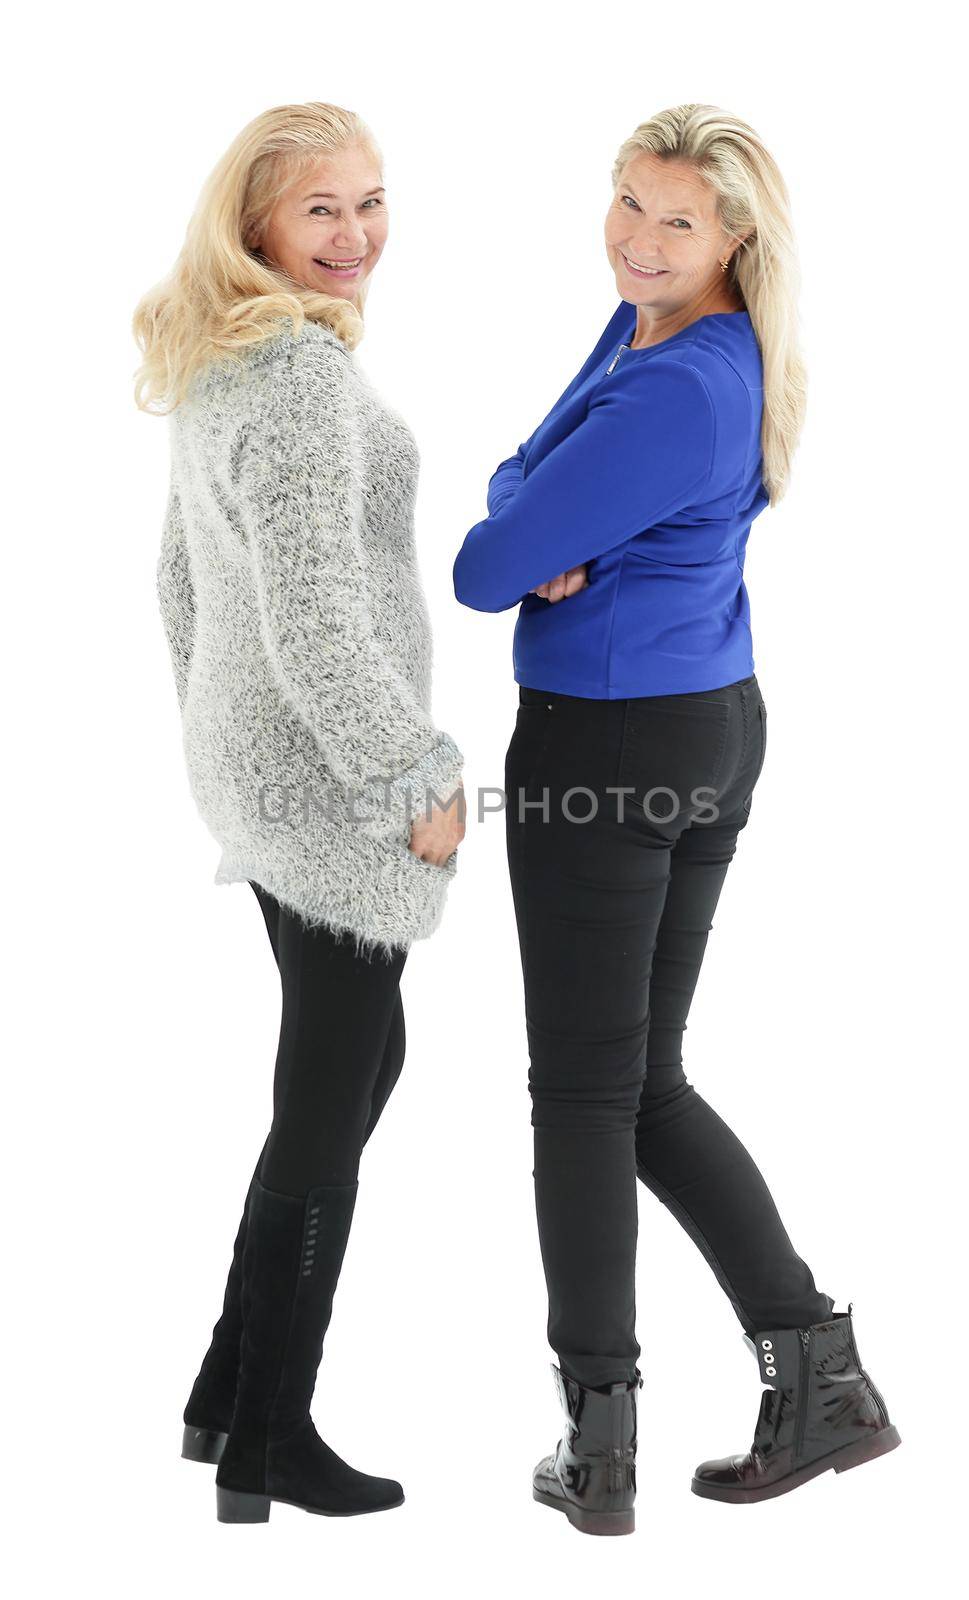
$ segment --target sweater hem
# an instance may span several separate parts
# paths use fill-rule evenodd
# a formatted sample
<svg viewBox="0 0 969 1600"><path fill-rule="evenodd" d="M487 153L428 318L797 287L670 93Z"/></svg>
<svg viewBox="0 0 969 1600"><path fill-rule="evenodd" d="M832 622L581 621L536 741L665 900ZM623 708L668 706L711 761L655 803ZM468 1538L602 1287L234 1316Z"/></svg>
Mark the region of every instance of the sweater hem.
<svg viewBox="0 0 969 1600"><path fill-rule="evenodd" d="M342 913L331 899L321 896L314 900L294 898L272 871L267 871L265 865L247 864L223 853L213 879L216 886L256 882L308 931L319 928L333 934L353 938L356 956L371 960L377 955L388 961L418 940L430 937L441 924L449 882L454 874L454 857L449 867L437 868L419 860L403 846L400 857L407 855L417 868L427 874L440 873L440 882L433 885L437 894L424 902L424 913L407 922L398 917L398 927L391 927L375 919L364 920ZM408 871L408 862L395 860L388 862L379 875L379 897L389 910L399 910L399 897L394 895L395 881L401 870Z"/></svg>

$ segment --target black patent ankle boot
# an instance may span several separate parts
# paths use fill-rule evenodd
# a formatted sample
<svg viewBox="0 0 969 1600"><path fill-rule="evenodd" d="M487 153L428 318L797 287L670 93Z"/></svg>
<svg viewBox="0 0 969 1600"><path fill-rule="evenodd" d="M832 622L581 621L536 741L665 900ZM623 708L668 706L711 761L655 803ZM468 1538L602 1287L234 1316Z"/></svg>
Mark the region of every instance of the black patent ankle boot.
<svg viewBox="0 0 969 1600"><path fill-rule="evenodd" d="M233 1253L225 1288L222 1312L212 1331L212 1336L183 1413L182 1458L215 1465L222 1454L231 1423L237 1386L242 1328L241 1288L243 1255L247 1228L248 1206L266 1147L264 1143L250 1183L233 1247Z"/></svg>
<svg viewBox="0 0 969 1600"><path fill-rule="evenodd" d="M242 1271L243 1327L237 1392L231 1425L216 1473L218 1520L232 1523L268 1521L273 1500L325 1515L350 1515L381 1510L403 1503L403 1491L398 1481L357 1472L318 1436L309 1413L334 1294L347 1244L358 1184L316 1187L303 1199L268 1190L256 1178L252 1189Z"/></svg>
<svg viewBox="0 0 969 1600"><path fill-rule="evenodd" d="M551 1368L565 1418L564 1432L553 1455L541 1459L533 1474L533 1498L564 1512L572 1525L584 1533L604 1535L620 1535L634 1532L636 1480L635 1465L637 1437L636 1396L643 1381L638 1371L634 1381L613 1383L607 1392L584 1386L551 1363Z"/></svg>
<svg viewBox="0 0 969 1600"><path fill-rule="evenodd" d="M902 1442L896 1428L891 1424L883 1398L860 1365L849 1303L848 1312L804 1329L785 1329L744 1337L757 1357L761 1378L770 1387L763 1393L752 1448L745 1454L705 1461L696 1468L691 1487L699 1496L740 1503L765 1500L787 1492L830 1468L839 1473L892 1450Z"/></svg>

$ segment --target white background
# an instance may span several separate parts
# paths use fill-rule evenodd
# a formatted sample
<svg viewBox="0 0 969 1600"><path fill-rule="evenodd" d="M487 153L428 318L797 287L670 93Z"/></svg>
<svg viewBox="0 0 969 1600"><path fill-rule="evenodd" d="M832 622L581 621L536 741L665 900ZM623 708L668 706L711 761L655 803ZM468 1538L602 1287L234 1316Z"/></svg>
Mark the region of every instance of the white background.
<svg viewBox="0 0 969 1600"><path fill-rule="evenodd" d="M777 6L409 7L175 5L29 9L18 24L7 93L5 604L9 1115L4 1168L5 1503L23 1593L71 1592L86 1579L101 1595L490 1594L907 1592L953 1554L959 1536L964 1172L964 589L965 161L952 110L957 52L941 7ZM517 701L510 654L515 612L480 616L454 601L450 568L496 464L532 431L588 352L619 298L601 237L616 149L641 120L683 100L713 101L751 122L777 157L790 189L802 259L810 412L787 500L755 523L747 557L757 672L770 714L767 763L719 907L687 1037L686 1073L750 1146L821 1289L853 1305L860 1350L904 1439L891 1456L755 1508L706 1503L689 1492L695 1463L749 1446L761 1389L738 1323L705 1262L658 1202L640 1190L639 1336L643 1349L636 1535L615 1541L585 1538L531 1498L531 1468L559 1437L535 1221L521 976L500 815L469 827L440 932L412 949L403 980L408 1046L403 1076L361 1163L359 1202L318 1383L315 1419L330 1444L361 1469L401 1478L407 1503L389 1514L337 1520L278 1505L262 1528L217 1525L212 1469L180 1461L181 1410L216 1316L241 1203L270 1115L280 987L258 906L248 887L212 885L219 850L192 807L154 578L168 472L165 424L134 409L133 305L171 266L202 181L240 126L271 104L325 98L361 111L384 149L392 234L373 281L359 363L415 430L422 452L418 548L435 631L434 717L466 751L466 787L500 783Z"/></svg>

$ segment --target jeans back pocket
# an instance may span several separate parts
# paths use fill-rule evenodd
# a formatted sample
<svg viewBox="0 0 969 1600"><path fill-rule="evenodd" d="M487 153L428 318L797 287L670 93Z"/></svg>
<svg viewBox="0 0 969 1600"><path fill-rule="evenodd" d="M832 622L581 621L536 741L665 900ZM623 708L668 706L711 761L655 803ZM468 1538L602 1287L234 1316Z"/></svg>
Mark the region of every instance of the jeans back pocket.
<svg viewBox="0 0 969 1600"><path fill-rule="evenodd" d="M634 791L624 799L654 823L672 823L690 817L714 800L727 749L731 708L726 700L683 697L635 698L627 702L618 767L617 785Z"/></svg>

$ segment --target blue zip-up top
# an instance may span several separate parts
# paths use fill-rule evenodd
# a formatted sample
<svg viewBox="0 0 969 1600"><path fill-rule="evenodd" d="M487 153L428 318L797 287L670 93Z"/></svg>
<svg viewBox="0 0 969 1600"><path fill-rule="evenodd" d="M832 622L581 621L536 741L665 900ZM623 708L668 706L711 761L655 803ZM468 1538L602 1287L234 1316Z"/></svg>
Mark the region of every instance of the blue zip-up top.
<svg viewBox="0 0 969 1600"><path fill-rule="evenodd" d="M769 502L761 477L762 366L759 346L748 312L707 314L653 347L631 350L637 308L622 301L581 370L534 433L496 469L487 486L488 516L469 530L452 568L457 600L477 610L498 612L520 604L513 640L514 677L519 684L584 697L613 698L683 693L720 687L754 672L748 598L742 575L751 522ZM581 563L587 564L588 586L554 603L528 591Z"/></svg>

